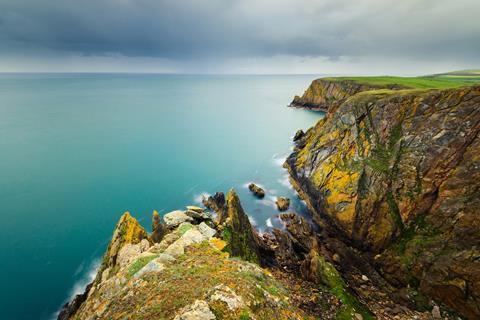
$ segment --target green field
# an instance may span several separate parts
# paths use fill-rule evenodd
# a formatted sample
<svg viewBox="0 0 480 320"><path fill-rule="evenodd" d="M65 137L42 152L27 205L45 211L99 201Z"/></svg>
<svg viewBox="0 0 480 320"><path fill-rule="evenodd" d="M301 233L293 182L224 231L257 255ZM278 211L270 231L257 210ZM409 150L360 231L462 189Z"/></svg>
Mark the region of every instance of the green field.
<svg viewBox="0 0 480 320"><path fill-rule="evenodd" d="M326 78L324 79L334 81L351 80L368 84L381 86L398 85L413 89L439 89L450 88L473 85L474 84L480 84L480 70L466 70L462 71L459 71L442 74L426 76L414 77L377 76L353 77L343 77Z"/></svg>

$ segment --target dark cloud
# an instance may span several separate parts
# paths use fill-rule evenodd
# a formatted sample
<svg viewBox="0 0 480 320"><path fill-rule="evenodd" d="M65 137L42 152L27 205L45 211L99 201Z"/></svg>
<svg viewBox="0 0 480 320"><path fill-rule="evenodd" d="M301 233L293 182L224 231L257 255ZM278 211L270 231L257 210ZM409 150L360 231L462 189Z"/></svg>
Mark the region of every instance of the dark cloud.
<svg viewBox="0 0 480 320"><path fill-rule="evenodd" d="M479 0L406 0L402 1L384 0L214 0L206 1L186 0L0 0L0 55L58 55L150 57L169 59L174 61L212 59L262 58L283 55L301 57L327 57L333 61L345 56L356 58L381 56L431 61L460 60L476 64L480 57L480 23L478 19L480 4Z"/></svg>

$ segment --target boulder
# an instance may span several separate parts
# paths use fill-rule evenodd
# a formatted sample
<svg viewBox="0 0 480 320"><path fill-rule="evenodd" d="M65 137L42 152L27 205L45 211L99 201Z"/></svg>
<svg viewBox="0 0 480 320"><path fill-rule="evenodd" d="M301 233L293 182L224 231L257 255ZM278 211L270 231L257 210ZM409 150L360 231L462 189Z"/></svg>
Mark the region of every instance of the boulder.
<svg viewBox="0 0 480 320"><path fill-rule="evenodd" d="M165 268L165 266L160 262L156 259L154 259L148 263L142 268L134 274L134 278L139 278L143 276L144 274L154 272L159 272L164 270Z"/></svg>
<svg viewBox="0 0 480 320"><path fill-rule="evenodd" d="M200 243L208 239L195 227L193 227L185 232L180 238L167 247L164 253L172 256L173 257L177 257L185 253L185 248L195 243Z"/></svg>
<svg viewBox="0 0 480 320"><path fill-rule="evenodd" d="M165 230L164 226L161 221L161 219L159 213L155 210L153 211L152 224L152 232L151 237L150 237L153 243L160 243L163 238L165 234Z"/></svg>
<svg viewBox="0 0 480 320"><path fill-rule="evenodd" d="M198 221L201 221L208 220L211 218L209 214L209 213L203 211L201 212L190 210L188 210L184 213L187 215Z"/></svg>
<svg viewBox="0 0 480 320"><path fill-rule="evenodd" d="M163 218L167 227L171 229L176 227L180 225L181 223L186 222L193 222L193 218L189 216L183 211L179 210L176 210L169 213L165 214Z"/></svg>
<svg viewBox="0 0 480 320"><path fill-rule="evenodd" d="M215 320L216 318L205 301L201 300L197 300L191 305L189 305L183 308L177 316L175 316L174 320Z"/></svg>
<svg viewBox="0 0 480 320"><path fill-rule="evenodd" d="M225 303L230 311L233 311L243 308L245 305L242 298L235 293L231 288L223 284L215 286L214 291L210 296L210 301L219 301Z"/></svg>
<svg viewBox="0 0 480 320"><path fill-rule="evenodd" d="M205 222L203 222L198 225L198 230L208 239L212 238L216 233L216 230L207 225Z"/></svg>
<svg viewBox="0 0 480 320"><path fill-rule="evenodd" d="M265 194L265 193L264 189L263 189L254 183L250 183L248 187L251 192L257 197L260 198L264 198Z"/></svg>
<svg viewBox="0 0 480 320"><path fill-rule="evenodd" d="M187 211L193 211L199 213L203 213L205 210L202 208L197 206L191 205L190 206L186 206Z"/></svg>
<svg viewBox="0 0 480 320"><path fill-rule="evenodd" d="M279 211L285 211L289 208L290 204L290 199L285 197L277 197L276 204Z"/></svg>

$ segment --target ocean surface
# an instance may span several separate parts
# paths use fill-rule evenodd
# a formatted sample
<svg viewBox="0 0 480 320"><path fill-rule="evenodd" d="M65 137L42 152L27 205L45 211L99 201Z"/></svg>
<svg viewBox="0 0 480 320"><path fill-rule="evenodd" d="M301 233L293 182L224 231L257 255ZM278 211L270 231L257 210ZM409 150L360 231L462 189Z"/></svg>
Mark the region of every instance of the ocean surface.
<svg viewBox="0 0 480 320"><path fill-rule="evenodd" d="M319 113L286 107L294 95L302 93L316 76L202 76L170 75L70 74L0 74L0 319L52 319L62 304L86 285L107 245L117 220L123 212L129 211L149 230L153 209L165 213L200 201L202 195L236 188L253 224L262 232L279 225L274 200L277 195L290 196L293 201L293 209L305 214L305 207L290 188L281 164L292 148L292 137L297 129L308 129L323 116ZM265 200L255 199L245 186L253 180L267 189Z"/></svg>

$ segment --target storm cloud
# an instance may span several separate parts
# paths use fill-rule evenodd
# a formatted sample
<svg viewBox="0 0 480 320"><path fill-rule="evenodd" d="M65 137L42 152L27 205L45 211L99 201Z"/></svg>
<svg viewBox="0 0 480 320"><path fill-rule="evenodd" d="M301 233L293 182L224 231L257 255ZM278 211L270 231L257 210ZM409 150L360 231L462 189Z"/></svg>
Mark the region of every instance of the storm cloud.
<svg viewBox="0 0 480 320"><path fill-rule="evenodd" d="M406 67L414 70L418 67L423 70L439 66L452 67L478 67L480 55L480 0L406 0L402 1L382 0L213 0L205 1L191 0L0 0L0 57L3 61L0 69L15 69L17 64L50 66L55 69L56 64L85 65L116 64L145 67L149 64L159 70L188 72L201 70L206 67L219 71L237 70L243 66L270 66L272 72L285 70L285 64L302 65L301 71L321 72L315 68L339 66L341 70L367 64L393 64L400 71Z"/></svg>

